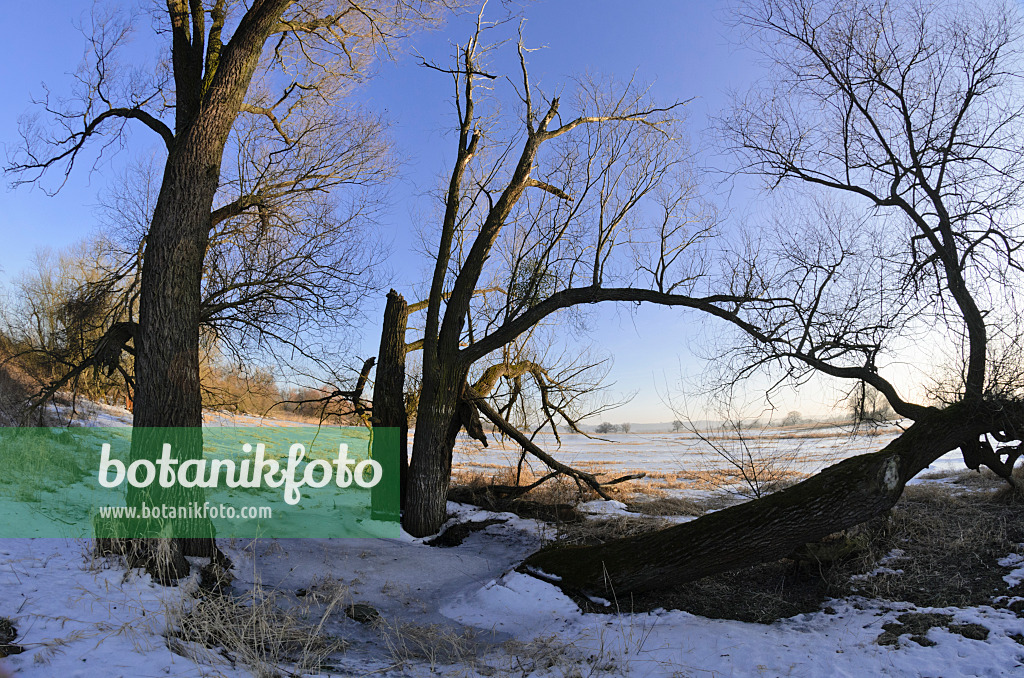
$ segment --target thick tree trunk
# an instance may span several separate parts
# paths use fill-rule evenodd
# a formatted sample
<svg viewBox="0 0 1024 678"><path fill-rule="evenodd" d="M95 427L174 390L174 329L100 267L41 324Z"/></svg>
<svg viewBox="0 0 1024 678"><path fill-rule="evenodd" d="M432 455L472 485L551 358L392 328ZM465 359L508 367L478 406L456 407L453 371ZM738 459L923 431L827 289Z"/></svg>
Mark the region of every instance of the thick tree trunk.
<svg viewBox="0 0 1024 678"><path fill-rule="evenodd" d="M457 414L467 369L449 369L432 373L427 370L425 364L423 386L417 416L407 489L407 501L402 520L404 529L414 536L421 537L436 533L446 519L447 496L451 475L452 452L460 426Z"/></svg>
<svg viewBox="0 0 1024 678"><path fill-rule="evenodd" d="M961 442L993 429L992 418L967 416L963 407L956 406L923 418L879 452L847 459L792 487L769 496L725 509L668 529L588 547L552 547L533 554L520 565L521 570L549 580L566 589L600 594L621 593L668 588L721 572L783 558L802 545L863 522L887 511L896 503L906 483L938 457L959 446Z"/></svg>
<svg viewBox="0 0 1024 678"><path fill-rule="evenodd" d="M408 474L408 452L407 448L408 422L404 401L405 379L406 333L408 317L408 309L405 299L393 288L387 296L372 403L372 426L377 427L390 427L398 429L398 440L399 506L395 508L395 512L405 505L406 485ZM391 512L389 507L382 507L376 500L372 510L387 514Z"/></svg>
<svg viewBox="0 0 1024 678"><path fill-rule="evenodd" d="M202 458L202 406L199 376L199 325L202 275L210 225L210 214L219 179L220 149L210 144L183 143L175 147L167 159L162 186L147 239L143 264L138 327L136 334L136 390L134 402L132 459L154 459L160 452L162 442L171 442L175 457L181 461ZM217 552L209 519L179 524L185 534L177 534L176 548L184 554L214 557ZM203 488L174 488L173 493L158 487L141 490L129 488L129 502L136 506L141 500L149 504L188 505L193 501L204 502ZM174 440L158 440L144 431L149 427L176 428Z"/></svg>
<svg viewBox="0 0 1024 678"><path fill-rule="evenodd" d="M201 35L189 35L189 16L182 3L168 3L171 22L171 52L176 95L175 127L144 252L139 303L139 325L136 335L136 388L133 417L132 459L156 459L161 449L145 430L151 427L172 427L180 432L172 442L176 458L182 462L202 456L202 410L198 357L201 287L214 198L217 190L224 148L247 92L265 42L291 0L257 0L240 20L232 38L221 50L215 71L203 74L204 54ZM197 520L180 526L173 540L158 543L162 553L151 553L153 559L170 564L172 580L187 565L181 555L220 557L209 520ZM156 503L202 500L201 490L180 488L170 492L153 491L147 499ZM129 503L144 498L135 488L129 488ZM126 547L134 551L145 550L146 539Z"/></svg>

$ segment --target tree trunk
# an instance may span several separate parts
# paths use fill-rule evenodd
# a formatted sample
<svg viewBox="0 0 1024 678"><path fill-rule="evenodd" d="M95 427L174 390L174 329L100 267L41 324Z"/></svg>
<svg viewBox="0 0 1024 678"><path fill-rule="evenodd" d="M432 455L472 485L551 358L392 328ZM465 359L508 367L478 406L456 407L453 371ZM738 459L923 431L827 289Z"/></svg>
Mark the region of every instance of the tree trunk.
<svg viewBox="0 0 1024 678"><path fill-rule="evenodd" d="M394 288L388 293L378 357L377 368L372 404L372 427L390 427L398 429L399 507L384 506L375 494L371 511L389 517L393 514L396 519L401 508L405 506L406 486L408 474L408 452L407 448L408 422L404 400L405 376L406 338L408 311L406 300Z"/></svg>
<svg viewBox="0 0 1024 678"><path fill-rule="evenodd" d="M215 69L204 77L202 44L189 37L188 14L171 10L172 58L175 87L175 128L162 178L160 191L147 237L141 274L139 321L136 336L136 389L133 416L132 460L158 458L161 447L145 432L148 427L177 428L173 447L176 458L181 462L202 457L202 407L199 374L199 323L203 268L211 224L211 211L218 186L224 149L249 87L266 40L291 0L258 0L244 13L231 40L222 49ZM214 542L212 522L206 519L177 524L182 528L157 551L150 554L157 562L174 563L170 579L186 566L181 554L223 558ZM131 504L143 499L160 503L203 500L201 488L176 488L171 492L147 488L144 494L130 486L127 498ZM127 547L135 551L145 547L146 539Z"/></svg>
<svg viewBox="0 0 1024 678"><path fill-rule="evenodd" d="M799 547L868 520L889 510L898 500L907 482L941 455L959 446L962 442L992 429L992 419L966 416L965 407L955 406L921 419L879 452L853 457L832 466L794 486L761 499L734 506L664 530L588 547L551 547L531 555L521 565L520 570L554 582L565 589L602 594L617 594L667 588L733 569L781 559Z"/></svg>
<svg viewBox="0 0 1024 678"><path fill-rule="evenodd" d="M133 412L132 460L156 458L162 442L145 433L146 427L177 428L172 445L175 457L181 461L202 458L202 405L199 375L199 324L203 268L210 227L210 214L219 179L220 149L208 143L183 143L176 145L167 159L161 190L147 239L143 264L136 345L136 389ZM182 554L213 557L218 554L213 538L212 522L207 519L178 524L185 534L177 534L175 546ZM158 487L140 489L129 487L129 505L150 504L187 505L193 501L204 502L203 488L173 488L173 493Z"/></svg>
<svg viewBox="0 0 1024 678"><path fill-rule="evenodd" d="M403 516L403 528L414 536L421 537L436 533L445 521L447 496L451 475L452 452L460 426L457 412L467 374L467 368L428 370L425 357L423 386L417 416L407 490L407 501ZM441 365L459 364L456 359L449 362L439 361Z"/></svg>

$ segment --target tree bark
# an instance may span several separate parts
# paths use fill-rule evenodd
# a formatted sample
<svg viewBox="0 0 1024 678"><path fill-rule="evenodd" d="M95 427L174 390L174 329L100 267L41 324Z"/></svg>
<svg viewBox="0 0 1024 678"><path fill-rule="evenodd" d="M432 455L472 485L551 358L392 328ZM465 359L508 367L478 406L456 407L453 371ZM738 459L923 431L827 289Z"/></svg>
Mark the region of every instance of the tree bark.
<svg viewBox="0 0 1024 678"><path fill-rule="evenodd" d="M802 545L866 521L889 510L899 498L906 483L938 457L959 446L961 442L997 428L1000 415L994 408L981 416L962 405L956 405L941 412L935 412L917 422L881 451L849 458L785 490L663 530L593 546L579 547L550 547L529 556L518 569L553 582L565 589L599 594L635 592L668 588L726 571L783 558Z"/></svg>
<svg viewBox="0 0 1024 678"><path fill-rule="evenodd" d="M450 483L452 454L461 422L456 416L468 370L462 367L452 368L452 364L459 366L457 356L449 362L439 361L446 369L428 371L424 359L424 377L416 424L407 490L407 502L403 516L403 528L413 536L421 537L436 533L446 519L447 496Z"/></svg>
<svg viewBox="0 0 1024 678"><path fill-rule="evenodd" d="M175 457L181 461L202 458L202 406L199 376L199 320L203 263L209 230L210 213L219 178L219 150L206 144L182 144L175 145L167 160L161 189L147 241L142 273L138 329L136 333L136 390L133 415L132 459L152 459L159 454L161 442L144 430L150 427L175 428L184 434L171 441ZM202 488L178 488L173 497L159 488L143 490L129 488L130 505L179 504L204 501ZM215 554L212 525L208 519L184 526L189 538L177 544L184 554L211 556ZM196 433L189 435L183 433L190 429Z"/></svg>
<svg viewBox="0 0 1024 678"><path fill-rule="evenodd" d="M408 453L407 449L408 423L404 399L405 381L406 331L408 319L408 309L405 299L393 288L388 294L384 315L372 404L372 426L377 427L392 427L398 429L399 507L396 507L395 514L405 505L406 487L408 474ZM391 514L391 508L382 506L378 500L373 506L373 510L385 514Z"/></svg>

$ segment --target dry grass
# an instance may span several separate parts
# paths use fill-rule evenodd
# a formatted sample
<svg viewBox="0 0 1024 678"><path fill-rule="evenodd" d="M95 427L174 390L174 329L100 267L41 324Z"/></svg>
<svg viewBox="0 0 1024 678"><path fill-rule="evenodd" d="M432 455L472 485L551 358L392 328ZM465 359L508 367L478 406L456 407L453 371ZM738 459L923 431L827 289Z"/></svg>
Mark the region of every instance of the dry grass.
<svg viewBox="0 0 1024 678"><path fill-rule="evenodd" d="M693 490L705 491L734 490L744 482L741 474L737 469L709 467L668 472L648 472L640 468L617 468L615 475L646 473L644 478L604 487L605 491L614 499L629 504L640 504L654 497L663 496L665 492ZM515 469L499 464L473 464L471 468L453 469L452 486L469 488L475 491L484 490L494 485L515 486ZM526 494L521 498L544 504L576 504L600 497L585 485L579 486L571 479L563 476L548 481ZM783 469L774 473L763 489L767 492L783 489L807 477L805 473ZM519 484L525 486L542 477L544 473L524 470ZM580 468L592 473L602 473L607 470L597 465L580 464ZM612 479L612 474L604 474L604 478ZM479 471L486 466L487 472Z"/></svg>
<svg viewBox="0 0 1024 678"><path fill-rule="evenodd" d="M571 478L564 476L557 476L522 495L518 498L544 504L569 504L573 505L599 497L586 485L578 484ZM460 486L475 491L484 491L495 486L504 486L513 487L517 486L516 469L507 466L494 464L492 473L485 473L474 470L454 470L452 486ZM518 486L528 486L548 474L547 469L540 471L524 468L518 482ZM613 485L609 490L620 491L624 489Z"/></svg>
<svg viewBox="0 0 1024 678"><path fill-rule="evenodd" d="M380 635L391 661L391 669L401 668L411 664L420 663L428 664L431 672L436 672L438 666L459 664L468 669L477 665L477 658L485 653L478 639L480 632L474 629L460 628L439 624L418 625L394 619L389 621L379 616L373 624Z"/></svg>
<svg viewBox="0 0 1024 678"><path fill-rule="evenodd" d="M707 508L703 502L694 499L674 497L658 497L649 500L632 502L629 506L631 511L653 516L699 516L706 512Z"/></svg>
<svg viewBox="0 0 1024 678"><path fill-rule="evenodd" d="M1002 485L996 492L993 497L994 500L1008 503L1024 503L1024 464L1015 467L1011 476L1015 484L1012 487L1003 480Z"/></svg>
<svg viewBox="0 0 1024 678"><path fill-rule="evenodd" d="M1001 489L1007 482L987 468L982 468L977 471L966 469L954 472L940 471L922 475L923 479L929 480L942 479L953 485L972 490L992 490ZM929 484L921 484L913 487L927 487Z"/></svg>
<svg viewBox="0 0 1024 678"><path fill-rule="evenodd" d="M938 470L922 474L918 477L923 480L942 480L951 485L971 490L1001 490L1007 487L1006 480L998 476L988 468L983 467L976 471L967 469L957 470ZM1024 481L1024 465L1018 465L1014 470L1013 477L1018 480ZM923 483L916 485L909 486L907 490L928 488L934 484Z"/></svg>
<svg viewBox="0 0 1024 678"><path fill-rule="evenodd" d="M631 638L627 633L620 645L606 638L603 628L593 644L597 647L578 647L575 641L556 636L539 637L526 641L510 640L502 644L501 648L504 654L500 659L492 675L522 678L529 676L558 676L564 678L593 678L597 676L622 676L628 674L628 655L638 653L642 648L643 640Z"/></svg>
<svg viewBox="0 0 1024 678"><path fill-rule="evenodd" d="M936 607L976 605L990 603L993 597L1007 593L1007 586L1002 577L1008 572L996 562L1019 548L1018 544L1024 540L1024 526L1019 505L996 501L985 495L966 495L942 486L911 486L886 520L878 522L867 530L866 548L852 561L828 574L836 593L845 592ZM850 581L852 575L871 573L883 558L888 571ZM885 558L895 553L898 557Z"/></svg>
<svg viewBox="0 0 1024 678"><path fill-rule="evenodd" d="M522 517L539 519L551 522L578 521L581 517L574 507L581 499L581 493L575 491L575 485L563 478L555 478L521 496L510 495L507 488L514 487L515 477L510 469L505 469L502 473L492 476L464 473L457 476L449 491L449 500L476 505L496 512L512 512Z"/></svg>
<svg viewBox="0 0 1024 678"><path fill-rule="evenodd" d="M581 522L560 524L556 532L555 540L566 545L589 545L600 544L617 539L633 536L665 528L672 525L672 521L652 516L615 516L608 518L589 519Z"/></svg>
<svg viewBox="0 0 1024 678"><path fill-rule="evenodd" d="M198 663L208 663L218 656L245 667L257 678L269 678L296 673L319 672L328 657L345 649L347 642L326 633L325 626L332 613L341 609L348 595L347 587L325 581L313 583L300 606L289 606L280 593L255 585L251 591L240 595L217 595L200 593L197 598L186 600L167 610L168 626L167 644L171 650Z"/></svg>

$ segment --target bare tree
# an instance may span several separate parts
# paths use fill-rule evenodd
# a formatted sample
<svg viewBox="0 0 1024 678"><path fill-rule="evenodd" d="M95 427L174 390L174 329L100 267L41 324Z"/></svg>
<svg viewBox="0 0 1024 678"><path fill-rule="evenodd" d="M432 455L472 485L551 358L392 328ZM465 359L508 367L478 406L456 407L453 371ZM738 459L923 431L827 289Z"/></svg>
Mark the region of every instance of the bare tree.
<svg viewBox="0 0 1024 678"><path fill-rule="evenodd" d="M328 156L325 170L316 169L319 157L304 157L303 151L318 148L312 141L334 120L324 114L361 72L377 46L388 43L413 24L431 21L440 2L355 2L323 0L257 0L248 4L195 0L167 0L165 12L154 13L156 35L167 41L169 59L154 69L124 67L116 59L132 28L126 15L94 15L88 53L69 98L45 98L40 104L53 123L49 128L31 120L23 129L24 145L9 167L19 182L37 182L46 174L58 174L58 189L89 143L99 141L104 149L121 142L127 122L139 123L157 135L167 152L146 240L138 293L138 323L133 333L137 390L133 419L137 430L159 426L194 432L175 445L180 459L198 458L202 451L199 347L205 255L220 217L259 211L280 185L272 172L269 183L221 172L225 150L233 142L244 148L247 134L269 135L272 128L278 148L265 158L265 167L315 168L286 180L331 186L336 180ZM207 523L197 523L187 530L202 539L175 542L175 548L199 556L217 552ZM152 456L154 446L133 440L133 456ZM225 197L222 190L234 182L237 193ZM173 557L178 572L187 566L183 558Z"/></svg>
<svg viewBox="0 0 1024 678"><path fill-rule="evenodd" d="M892 419L894 415L893 410L882 394L873 387L863 382L858 382L847 398L846 403L852 419L855 423L871 423L878 424Z"/></svg>
<svg viewBox="0 0 1024 678"><path fill-rule="evenodd" d="M127 376L131 369L131 356L118 362L120 369L94 357L108 329L121 319L116 296L100 282L110 259L101 242L93 239L84 241L56 253L48 249L40 250L29 267L20 274L12 292L12 304L4 320L4 334L12 340L5 361L15 362L36 379L37 397L29 401L26 414L44 415L35 405L40 405L38 395L45 392L52 395L55 387L70 390L70 410L50 420L66 420L65 415L73 416L79 393L95 400L115 401L130 396L131 380Z"/></svg>
<svg viewBox="0 0 1024 678"><path fill-rule="evenodd" d="M796 426L804 422L804 418L800 412L794 409L786 414L781 423L782 427Z"/></svg>
<svg viewBox="0 0 1024 678"><path fill-rule="evenodd" d="M319 135L309 140L318 153L329 143L333 160L329 171L321 160L319 171L334 178L328 182L286 181L280 173L272 183L283 186L274 193L257 182L245 192L260 195L260 204L236 215L221 207L214 212L214 223L204 260L200 316L201 330L227 362L263 365L315 383L348 381L344 372L358 375L359 365L346 364L346 350L364 298L379 286L377 274L384 252L370 227L378 213L380 189L392 166L384 132L378 120L355 113L347 125L336 124L329 138ZM102 203L110 256L118 265L109 267L99 284L120 291L129 320L135 320L143 252L149 221L156 202L156 179L152 166L141 164L130 169ZM236 161L226 174L271 177L265 158L278 158L282 153L268 140L248 140L236 151ZM315 149L293 147L291 151L309 156ZM297 165L292 171L298 175L314 169Z"/></svg>
<svg viewBox="0 0 1024 678"><path fill-rule="evenodd" d="M753 240L735 252L730 283L761 297L724 316L745 339L733 355L741 374L772 366L782 380L800 381L815 373L866 384L881 393L898 415L912 422L906 432L877 453L847 459L788 489L661 532L590 548L543 551L526 560L525 569L561 577L563 587L602 590L610 583L617 592L674 585L728 569L783 557L796 547L879 515L897 501L906 482L943 454L959 448L969 469L985 465L1007 480L1023 449L1024 407L1017 390L994 387L988 367L1002 337L1019 336L1019 321L1005 313L1021 280L1019 209L1024 186L1023 91L1019 86L1022 22L1015 6L1000 3L814 2L807 0L753 0L742 4L739 17L773 62L775 77L739 101L724 126L744 161L742 170L765 178L770 188L792 187L839 196L818 212L819 224L791 221L772 239ZM935 328L926 340L941 342L950 335L962 349L961 382L951 403L942 409L913 401L887 375L887 362L899 340L920 340L920 326Z"/></svg>
<svg viewBox="0 0 1024 678"><path fill-rule="evenodd" d="M575 113L564 120L561 99L544 97L529 80L525 48L520 38L520 79L516 83L524 127L511 137L502 139L495 121L477 113L483 95L499 78L486 70L486 48L481 41L485 25L481 18L476 34L460 48L454 68L431 67L451 77L455 86L459 132L454 166L447 186L438 241L432 252L434 267L424 320L423 371L403 525L412 535L427 535L443 524L453 444L461 426L474 435L480 411L507 432L512 430L475 392L467 381L475 363L514 366L505 349L557 312L601 301L647 302L724 311L719 306L737 302L735 296L690 296L705 271L704 260L693 255L712 227L698 203L675 117L680 104L657 105L635 84L618 85L595 79L580 80ZM484 311L473 302L495 289ZM524 375L537 372L522 365Z"/></svg>

